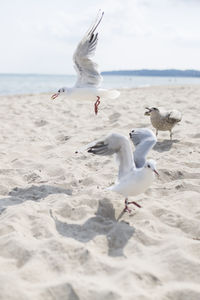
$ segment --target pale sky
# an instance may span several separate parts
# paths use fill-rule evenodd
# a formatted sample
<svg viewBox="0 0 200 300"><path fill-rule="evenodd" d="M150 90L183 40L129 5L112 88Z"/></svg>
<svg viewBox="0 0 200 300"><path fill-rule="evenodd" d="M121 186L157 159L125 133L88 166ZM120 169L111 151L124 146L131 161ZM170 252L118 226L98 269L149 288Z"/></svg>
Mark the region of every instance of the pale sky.
<svg viewBox="0 0 200 300"><path fill-rule="evenodd" d="M182 69L200 69L200 0L72 0L0 0L0 35L1 39L0 48L0 73L31 73L54 74L75 74L73 67L72 56L76 46L95 18L99 9L104 10L105 14L99 29L99 41L94 59L99 65L101 71L109 70L150 68L157 69L177 68Z"/></svg>

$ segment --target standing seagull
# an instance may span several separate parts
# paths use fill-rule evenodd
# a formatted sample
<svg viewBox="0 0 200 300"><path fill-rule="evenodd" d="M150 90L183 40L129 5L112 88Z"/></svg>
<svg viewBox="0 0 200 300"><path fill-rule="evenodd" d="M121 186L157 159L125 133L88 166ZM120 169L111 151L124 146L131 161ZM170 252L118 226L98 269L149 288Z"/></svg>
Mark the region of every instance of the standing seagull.
<svg viewBox="0 0 200 300"><path fill-rule="evenodd" d="M74 66L78 76L77 80L74 86L70 88L66 87L61 88L50 98L54 99L62 93L65 93L69 99L73 99L92 100L97 99L94 105L95 114L99 113L98 112L98 107L100 103L100 98L107 97L111 99L114 99L118 97L120 93L116 90L112 90L100 89L99 87L103 79L98 70L98 65L90 59L95 53L96 48L98 40L98 33L95 32L103 17L104 12L99 11L96 19L93 25L89 29L81 41L78 45L75 52L73 56Z"/></svg>
<svg viewBox="0 0 200 300"><path fill-rule="evenodd" d="M182 118L182 114L178 110L162 111L155 107L150 108L146 107L147 111L146 110L145 115L150 116L151 121L152 125L156 130L156 136L158 135L158 131L169 131L170 133L170 138L172 141L172 130L175 125L179 122L180 122Z"/></svg>
<svg viewBox="0 0 200 300"><path fill-rule="evenodd" d="M131 130L129 134L130 138L135 146L135 152L133 153L130 143L127 137L120 134L114 133L109 135L103 140L101 140L89 145L87 152L99 155L109 155L116 154L119 165L118 177L114 185L108 188L108 189L123 195L125 198L125 206L124 211L130 212L131 211L128 207L129 204L133 204L139 207L141 207L138 203L134 201L128 202L128 196L135 196L139 194L144 192L152 184L154 177L154 173L158 174L156 168L156 164L154 160L146 160L146 156L149 151L157 141L156 137L152 131L145 128Z"/></svg>

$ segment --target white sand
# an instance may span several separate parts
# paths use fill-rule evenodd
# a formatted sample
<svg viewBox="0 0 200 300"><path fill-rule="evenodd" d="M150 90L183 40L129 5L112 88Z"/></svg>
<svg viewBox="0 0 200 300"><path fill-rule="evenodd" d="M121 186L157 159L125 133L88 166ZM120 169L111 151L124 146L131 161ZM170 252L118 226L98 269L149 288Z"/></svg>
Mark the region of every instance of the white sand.
<svg viewBox="0 0 200 300"><path fill-rule="evenodd" d="M0 299L7 300L108 300L122 299L131 300L196 300L200 299L200 193L200 123L199 119L200 103L200 87L196 86L180 87L157 87L123 90L119 99L101 103L99 116L93 115L93 103L75 101L71 103L61 97L54 101L50 101L50 95L35 95L0 97L0 157L1 161L0 176ZM144 116L144 106L159 106L178 109L183 113L183 120L174 130L173 143L169 142L169 132L159 132L157 144L148 157L156 159L160 176L146 193L135 198L143 207L137 208L130 214L121 214L124 207L124 200L121 196L104 190L116 179L117 169L113 157L104 157L94 156L88 153L75 154L75 150L92 141L114 131L127 135L132 128L137 127L151 126L149 118Z"/></svg>

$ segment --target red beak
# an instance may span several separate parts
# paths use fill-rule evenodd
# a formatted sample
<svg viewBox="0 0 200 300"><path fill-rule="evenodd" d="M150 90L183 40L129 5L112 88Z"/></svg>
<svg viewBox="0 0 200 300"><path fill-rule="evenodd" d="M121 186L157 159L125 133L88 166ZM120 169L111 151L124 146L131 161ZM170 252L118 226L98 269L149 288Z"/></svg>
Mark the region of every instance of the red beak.
<svg viewBox="0 0 200 300"><path fill-rule="evenodd" d="M155 169L153 170L158 177L159 175L159 174Z"/></svg>
<svg viewBox="0 0 200 300"><path fill-rule="evenodd" d="M60 93L56 93L50 97L52 98L50 99L54 99L59 96Z"/></svg>

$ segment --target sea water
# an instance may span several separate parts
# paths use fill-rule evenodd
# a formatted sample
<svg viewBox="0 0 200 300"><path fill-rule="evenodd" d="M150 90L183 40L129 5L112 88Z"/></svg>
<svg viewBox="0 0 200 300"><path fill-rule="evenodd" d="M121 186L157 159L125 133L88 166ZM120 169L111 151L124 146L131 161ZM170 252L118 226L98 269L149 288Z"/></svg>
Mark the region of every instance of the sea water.
<svg viewBox="0 0 200 300"><path fill-rule="evenodd" d="M51 93L57 92L58 89L64 86L70 87L74 85L76 81L76 75L51 75L29 74L0 74L0 95L30 94L34 94L50 92ZM200 78L186 77L176 77L136 76L132 76L104 75L104 79L102 84L102 88L123 88L146 87L150 86L171 85L200 84Z"/></svg>

